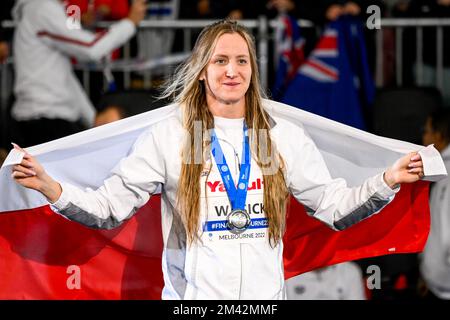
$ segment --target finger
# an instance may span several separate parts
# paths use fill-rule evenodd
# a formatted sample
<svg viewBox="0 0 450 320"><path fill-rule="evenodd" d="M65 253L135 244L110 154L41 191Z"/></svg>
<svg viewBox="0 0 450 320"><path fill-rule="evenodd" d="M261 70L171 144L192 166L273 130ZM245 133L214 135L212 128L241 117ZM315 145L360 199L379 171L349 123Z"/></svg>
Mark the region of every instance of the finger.
<svg viewBox="0 0 450 320"><path fill-rule="evenodd" d="M23 158L26 159L30 159L32 158L30 154L24 149L20 147L20 146L13 142L11 142L11 143L15 149L16 149L24 153L25 154Z"/></svg>
<svg viewBox="0 0 450 320"><path fill-rule="evenodd" d="M422 161L417 161L409 163L408 167L410 168L423 167L423 165Z"/></svg>
<svg viewBox="0 0 450 320"><path fill-rule="evenodd" d="M13 179L22 179L31 177L31 176L25 173L17 171L14 171L11 176L12 176Z"/></svg>
<svg viewBox="0 0 450 320"><path fill-rule="evenodd" d="M416 161L421 160L421 157L419 153L417 153L413 155L410 160L412 161Z"/></svg>
<svg viewBox="0 0 450 320"><path fill-rule="evenodd" d="M27 153L25 149L21 148L20 146L13 142L11 142L11 143L15 149L17 149L22 152Z"/></svg>
<svg viewBox="0 0 450 320"><path fill-rule="evenodd" d="M409 169L408 172L408 173L412 173L419 174L421 172L423 172L423 168L411 168L413 169Z"/></svg>
<svg viewBox="0 0 450 320"><path fill-rule="evenodd" d="M34 163L30 161L24 159L20 164L22 166L29 169L33 169L34 165Z"/></svg>
<svg viewBox="0 0 450 320"><path fill-rule="evenodd" d="M13 168L13 172L19 172L24 173L30 176L36 176L36 172L21 165L15 165Z"/></svg>

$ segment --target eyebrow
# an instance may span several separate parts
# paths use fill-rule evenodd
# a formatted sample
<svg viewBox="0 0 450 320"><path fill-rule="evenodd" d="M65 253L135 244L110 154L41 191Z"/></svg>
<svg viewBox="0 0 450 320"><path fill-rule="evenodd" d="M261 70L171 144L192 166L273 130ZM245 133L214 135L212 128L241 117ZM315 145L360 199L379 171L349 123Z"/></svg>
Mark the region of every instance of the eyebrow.
<svg viewBox="0 0 450 320"><path fill-rule="evenodd" d="M230 57L227 55L221 54L217 54L212 57L214 58L226 58ZM245 55L239 55L235 57L237 58L249 58L249 56L244 54Z"/></svg>

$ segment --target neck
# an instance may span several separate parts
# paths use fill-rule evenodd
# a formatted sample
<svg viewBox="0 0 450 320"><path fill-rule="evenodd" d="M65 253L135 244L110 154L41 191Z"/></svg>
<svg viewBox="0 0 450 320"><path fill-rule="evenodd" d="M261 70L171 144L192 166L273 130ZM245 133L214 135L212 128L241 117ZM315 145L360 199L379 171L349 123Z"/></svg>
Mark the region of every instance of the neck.
<svg viewBox="0 0 450 320"><path fill-rule="evenodd" d="M225 118L236 119L245 117L245 98L240 101L227 103L218 101L211 102L207 101L208 107L214 117L215 116Z"/></svg>

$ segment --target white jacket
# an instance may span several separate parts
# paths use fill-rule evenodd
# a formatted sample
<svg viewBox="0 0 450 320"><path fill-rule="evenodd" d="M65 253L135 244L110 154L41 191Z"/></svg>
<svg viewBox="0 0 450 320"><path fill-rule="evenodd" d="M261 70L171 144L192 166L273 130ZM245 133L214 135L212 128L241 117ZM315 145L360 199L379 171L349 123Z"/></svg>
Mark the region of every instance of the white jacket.
<svg viewBox="0 0 450 320"><path fill-rule="evenodd" d="M13 117L19 121L24 121L42 118L63 119L72 122L82 120L85 125L89 127L93 125L95 116L95 110L72 71L71 57L81 60L98 60L130 39L135 32L135 25L131 20L125 19L115 24L107 31L98 35L85 30L72 28L66 14L63 2L56 0L19 0L13 11L14 18L17 24L13 42L13 48L16 76L14 91L16 98L12 111Z"/></svg>
<svg viewBox="0 0 450 320"><path fill-rule="evenodd" d="M110 176L98 190L83 190L61 181L63 191L60 198L51 206L55 211L70 219L92 227L103 228L113 228L129 218L161 187L162 198L163 264L164 282L163 299L285 299L283 260L283 243L271 249L267 240L267 226L262 223L256 229L249 229L238 237L226 230L201 232L205 223L220 225L229 209L229 202L215 163L211 167L211 172L206 182L206 175L202 175L201 220L199 234L202 241L188 247L186 240L186 232L176 207L176 193L181 164L180 154L184 133L181 122L181 112L177 107L171 116L155 124L138 138L130 154L113 169ZM360 187L348 188L344 179L332 179L320 153L303 128L283 119L272 116L273 124L270 134L286 164L285 179L291 194L307 208L307 212L336 230L341 230L377 212L392 200L396 191L389 188L385 183L381 173L366 180ZM241 155L242 141L242 119L215 118L215 129L235 181ZM246 204L252 218L258 221L264 220L261 173L253 160Z"/></svg>
<svg viewBox="0 0 450 320"><path fill-rule="evenodd" d="M429 236L422 256L421 271L422 275L431 291L437 296L442 299L450 299L450 180L448 177L435 183L432 187L430 195L430 202L431 224ZM447 146L441 154L447 169L450 170L450 146Z"/></svg>

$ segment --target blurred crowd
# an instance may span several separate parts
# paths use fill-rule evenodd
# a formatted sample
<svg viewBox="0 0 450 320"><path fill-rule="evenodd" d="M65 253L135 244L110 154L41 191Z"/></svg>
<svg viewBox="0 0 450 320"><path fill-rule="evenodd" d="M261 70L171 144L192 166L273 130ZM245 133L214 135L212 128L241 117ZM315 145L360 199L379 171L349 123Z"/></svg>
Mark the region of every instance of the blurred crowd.
<svg viewBox="0 0 450 320"><path fill-rule="evenodd" d="M104 72L91 73L91 96L85 93L78 81L81 75L74 72L74 61L115 60L123 56L123 51L116 49L131 40L133 56L143 58L159 57L180 49L181 34L173 31L145 30L137 32L136 27L143 19L159 20L166 19L255 19L262 15L272 19L285 12L295 18L312 21L319 28L343 15L357 16L364 20L368 18L367 8L372 5L378 5L383 17L414 18L450 18L450 0L202 0L162 0L158 1L98 0L1 0L0 5L0 22L14 19L17 24L15 30L0 27L0 63L5 63L10 55L15 59L14 97L0 97L9 105L2 107L9 110L10 136L2 137L0 148L0 164L6 156L9 142L13 141L25 147L56 139L79 131L123 118L131 114L126 101L110 94L104 94L103 79L109 75ZM289 299L390 299L403 298L450 299L450 225L450 199L447 195L447 180L433 186L431 193L432 227L425 254L410 255L406 258L352 262L313 271L290 280L287 285ZM449 165L450 117L446 108L439 108L424 121L423 144L434 143ZM436 86L436 31L432 28L423 28L422 86ZM406 85L414 84L418 68L415 46L416 30L406 30L403 46L403 78ZM450 103L450 30L443 27L443 91L444 105ZM382 272L388 270L382 280L382 290L367 292L365 268L372 263L383 264ZM392 86L395 76L391 60L394 35L386 31L385 52L385 83ZM67 34L66 19L59 19L72 4L80 8L82 29ZM375 44L374 31L367 30L367 45L371 70L375 70ZM114 22L108 34L94 25L101 20ZM307 38L317 38L317 30L304 31ZM43 3L46 9L30 10L37 7ZM272 82L274 70L270 72Z"/></svg>

